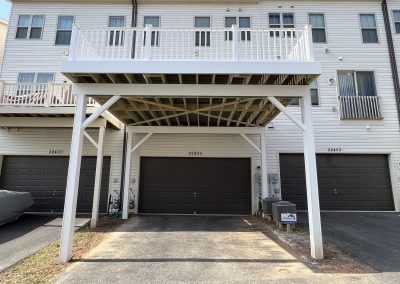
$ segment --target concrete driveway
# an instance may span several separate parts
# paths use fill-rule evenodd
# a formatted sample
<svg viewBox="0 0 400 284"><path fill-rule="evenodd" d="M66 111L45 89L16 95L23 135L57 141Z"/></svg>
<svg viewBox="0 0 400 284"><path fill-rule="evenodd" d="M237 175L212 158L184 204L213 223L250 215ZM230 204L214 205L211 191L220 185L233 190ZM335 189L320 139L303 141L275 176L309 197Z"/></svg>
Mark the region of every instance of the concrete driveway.
<svg viewBox="0 0 400 284"><path fill-rule="evenodd" d="M400 213L362 213L323 212L321 215L323 234L324 237L342 250L346 252L359 261L368 265L380 272L400 272Z"/></svg>
<svg viewBox="0 0 400 284"><path fill-rule="evenodd" d="M17 221L0 226L0 271L2 271L19 261L29 256L43 248L54 241L59 239L61 230L62 218L54 215L44 215L24 214ZM82 218L77 218L76 223L76 229L80 228L87 223L90 219Z"/></svg>
<svg viewBox="0 0 400 284"><path fill-rule="evenodd" d="M329 275L314 271L280 245L266 232L258 230L259 226L253 226L259 221L253 217L235 217L171 216L138 216L130 219L82 260L77 261L54 282L59 283L115 283L267 283L343 283L347 280L352 283L366 280L369 276L353 275L349 276L337 275ZM393 275L388 275L389 279L393 280Z"/></svg>

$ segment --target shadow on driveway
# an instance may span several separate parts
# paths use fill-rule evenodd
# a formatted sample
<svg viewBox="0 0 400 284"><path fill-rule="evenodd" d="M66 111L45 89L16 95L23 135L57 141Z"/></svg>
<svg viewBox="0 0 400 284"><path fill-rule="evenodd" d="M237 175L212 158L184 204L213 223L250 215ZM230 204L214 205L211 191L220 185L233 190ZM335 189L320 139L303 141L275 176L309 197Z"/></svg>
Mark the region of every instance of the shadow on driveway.
<svg viewBox="0 0 400 284"><path fill-rule="evenodd" d="M322 212L321 214L323 237L340 249L360 262L369 266L380 272L400 272L400 214L396 213L350 212L352 213L342 212ZM307 213L302 213L299 219L305 223L307 222Z"/></svg>

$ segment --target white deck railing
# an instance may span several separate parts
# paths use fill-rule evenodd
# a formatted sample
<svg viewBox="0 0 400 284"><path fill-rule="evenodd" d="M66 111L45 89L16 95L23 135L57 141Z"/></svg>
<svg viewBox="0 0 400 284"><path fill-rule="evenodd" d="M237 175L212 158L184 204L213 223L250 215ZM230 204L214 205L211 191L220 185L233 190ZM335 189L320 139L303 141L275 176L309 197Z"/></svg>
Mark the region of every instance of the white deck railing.
<svg viewBox="0 0 400 284"><path fill-rule="evenodd" d="M38 83L16 83L0 82L0 106L43 106L47 107L56 106L71 107L75 106L76 97L73 88L73 84L69 83L48 83L44 84ZM88 98L88 106L94 106L95 102L92 98Z"/></svg>
<svg viewBox="0 0 400 284"><path fill-rule="evenodd" d="M298 61L303 62L314 61L312 49L311 29L309 25L302 29L239 29L235 27L223 29L175 29L153 28L149 25L143 28L118 28L96 29L83 29L74 25L70 49L70 60L155 60L166 61L170 60L207 61ZM152 35L146 38L146 34Z"/></svg>
<svg viewBox="0 0 400 284"><path fill-rule="evenodd" d="M340 115L341 119L345 120L352 119L367 120L369 119L374 120L378 120L383 118L381 111L379 102L380 98L377 96L339 96Z"/></svg>

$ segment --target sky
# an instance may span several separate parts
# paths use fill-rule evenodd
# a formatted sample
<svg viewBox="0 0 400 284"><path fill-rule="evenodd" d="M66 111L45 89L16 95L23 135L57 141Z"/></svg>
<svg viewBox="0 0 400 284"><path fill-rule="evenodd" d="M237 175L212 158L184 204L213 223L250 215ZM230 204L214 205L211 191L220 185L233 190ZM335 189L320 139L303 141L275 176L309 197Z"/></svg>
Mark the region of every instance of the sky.
<svg viewBox="0 0 400 284"><path fill-rule="evenodd" d="M10 12L11 8L11 4L5 0L0 0L0 18L4 19L8 21L9 19Z"/></svg>

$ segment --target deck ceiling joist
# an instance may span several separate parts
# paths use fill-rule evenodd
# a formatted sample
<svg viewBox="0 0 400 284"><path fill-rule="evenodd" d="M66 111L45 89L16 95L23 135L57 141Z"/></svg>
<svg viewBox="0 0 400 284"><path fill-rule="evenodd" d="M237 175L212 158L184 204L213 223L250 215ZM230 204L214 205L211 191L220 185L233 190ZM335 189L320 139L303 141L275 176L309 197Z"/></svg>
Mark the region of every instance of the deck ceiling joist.
<svg viewBox="0 0 400 284"><path fill-rule="evenodd" d="M117 74L111 73L67 73L66 76L75 83L95 83L118 84L199 84L242 85L308 85L317 77L316 75L294 74L162 74L131 74L121 73Z"/></svg>
<svg viewBox="0 0 400 284"><path fill-rule="evenodd" d="M197 126L220 127L255 127L266 126L280 111L266 98L248 98L206 97L197 98L191 97L173 97L168 98L164 97L139 97L127 96L122 98L108 109L111 113L127 125L136 126ZM100 104L104 104L111 97L103 96L98 96L93 98ZM286 106L294 99L292 98L279 98L279 101Z"/></svg>

